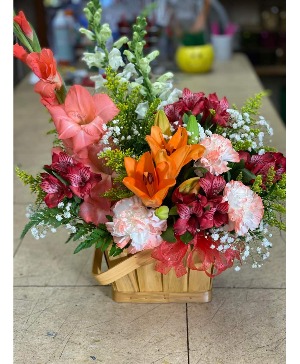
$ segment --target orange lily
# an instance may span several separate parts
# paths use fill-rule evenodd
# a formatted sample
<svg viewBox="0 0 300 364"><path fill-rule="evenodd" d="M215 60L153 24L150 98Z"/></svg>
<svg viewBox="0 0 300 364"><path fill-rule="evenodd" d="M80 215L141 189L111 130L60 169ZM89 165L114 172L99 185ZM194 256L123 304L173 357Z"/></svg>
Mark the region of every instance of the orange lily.
<svg viewBox="0 0 300 364"><path fill-rule="evenodd" d="M159 126L152 126L151 131L151 135L146 136L146 140L149 145L154 159L156 164L166 161L172 165L174 169L172 172L173 178L177 177L182 167L188 163L192 160L198 160L203 154L205 150L203 146L198 144L188 145L188 136L187 132L185 128L179 127L174 135L170 139L169 141L165 141L163 136L162 131Z"/></svg>
<svg viewBox="0 0 300 364"><path fill-rule="evenodd" d="M126 170L128 176L123 179L123 184L136 195L141 198L142 201L145 206L155 208L160 207L168 192L169 188L175 185L176 181L171 172L173 169L172 163L165 160L160 163L158 163L155 168L150 152L145 152L138 161L130 157L125 157L124 162Z"/></svg>

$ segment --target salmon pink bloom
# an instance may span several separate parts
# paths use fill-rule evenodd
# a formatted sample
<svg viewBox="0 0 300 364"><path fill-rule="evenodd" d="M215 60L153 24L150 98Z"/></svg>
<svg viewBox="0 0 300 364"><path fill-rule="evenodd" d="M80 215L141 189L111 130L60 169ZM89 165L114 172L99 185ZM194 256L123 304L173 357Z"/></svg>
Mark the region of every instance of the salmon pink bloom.
<svg viewBox="0 0 300 364"><path fill-rule="evenodd" d="M19 25L22 31L28 39L29 38L32 42L33 40L33 31L28 21L27 20L25 15L23 11L19 11L18 15L14 16L13 20Z"/></svg>
<svg viewBox="0 0 300 364"><path fill-rule="evenodd" d="M207 169L211 173L217 176L229 170L228 162L239 162L240 160L239 153L234 150L231 143L229 139L217 134L212 134L211 136L206 138L199 143L206 148L203 155L199 160L195 162L194 167L203 167ZM197 168L195 172L197 175Z"/></svg>
<svg viewBox="0 0 300 364"><path fill-rule="evenodd" d="M104 134L106 129L105 124L113 119L118 114L119 110L108 95L104 94L96 94L92 96L85 88L79 85L70 86L70 89L66 96L65 103L60 105L52 105L46 106L51 115L59 135L59 139L65 141L71 145L74 153L78 153L88 146L99 141Z"/></svg>
<svg viewBox="0 0 300 364"><path fill-rule="evenodd" d="M229 231L234 230L237 234L242 236L246 234L249 230L255 230L259 225L262 219L264 212L264 208L263 204L262 199L247 186L245 186L242 182L238 181L231 181L226 184L223 195L223 202L227 201L229 206L228 213L229 218L228 229Z"/></svg>
<svg viewBox="0 0 300 364"><path fill-rule="evenodd" d="M58 179L55 177L47 173L41 173L42 181L40 187L41 185L42 190L46 192L47 194L44 200L46 204L49 208L53 208L57 206L65 197L70 198L71 198L73 194L72 193L69 188Z"/></svg>
<svg viewBox="0 0 300 364"><path fill-rule="evenodd" d="M115 243L121 248L123 248L130 243L128 250L131 253L135 253L139 251L156 247L162 243L161 233L167 229L167 221L159 219L155 214L155 210L146 208L137 196L132 197L121 200L116 203L113 209L113 221L106 223L107 230L112 234Z"/></svg>
<svg viewBox="0 0 300 364"><path fill-rule="evenodd" d="M112 180L111 176L106 174L102 173L102 180L96 183L91 189L88 195L84 195L84 201L80 204L79 216L82 217L85 222L94 224L97 226L101 223L107 222L106 215L112 215L111 206L111 201L107 198L101 195L106 192L112 188Z"/></svg>
<svg viewBox="0 0 300 364"><path fill-rule="evenodd" d="M49 49L42 49L40 53L36 52L28 53L26 51L23 47L18 44L14 44L14 56L19 59L27 65L40 80L35 85L34 90L41 95L42 99L49 100L47 101L56 99L55 90L59 90L63 84L62 79L60 75L57 70L56 63L52 51Z"/></svg>

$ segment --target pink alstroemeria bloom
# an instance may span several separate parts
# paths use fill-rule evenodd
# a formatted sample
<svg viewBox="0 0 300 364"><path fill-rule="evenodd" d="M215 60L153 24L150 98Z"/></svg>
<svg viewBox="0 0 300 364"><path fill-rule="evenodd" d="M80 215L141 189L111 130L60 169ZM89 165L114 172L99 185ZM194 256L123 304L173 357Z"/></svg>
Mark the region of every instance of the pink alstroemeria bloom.
<svg viewBox="0 0 300 364"><path fill-rule="evenodd" d="M107 198L100 196L107 191L112 188L112 180L111 176L106 174L102 173L102 180L92 187L89 194L84 197L84 201L80 204L79 216L82 217L85 222L94 224L97 226L101 223L105 223L108 221L106 217L108 215L112 215L111 208L111 201Z"/></svg>
<svg viewBox="0 0 300 364"><path fill-rule="evenodd" d="M231 181L226 184L223 194L223 202L227 201L229 206L228 213L229 218L228 229L229 231L234 230L238 235L243 236L250 230L252 231L258 228L264 213L264 208L262 200L260 196L253 192L250 188L239 181Z"/></svg>
<svg viewBox="0 0 300 364"><path fill-rule="evenodd" d="M119 110L108 95L104 94L96 94L92 96L87 89L79 85L70 86L70 89L66 96L65 103L60 105L53 105L46 106L51 115L59 135L59 139L65 141L75 154L83 150L88 146L99 141L104 134L106 129L104 126L107 122L112 120L119 112Z"/></svg>
<svg viewBox="0 0 300 364"><path fill-rule="evenodd" d="M46 48L42 49L40 53L36 52L28 53L26 51L23 47L18 44L14 44L13 52L15 57L19 59L27 65L40 80L35 85L34 90L41 95L41 97L49 102L51 100L56 100L55 90L59 90L62 85L62 80L60 75L57 71L56 62L54 58L53 54L51 50Z"/></svg>
<svg viewBox="0 0 300 364"><path fill-rule="evenodd" d="M239 162L240 160L239 153L234 150L231 143L229 139L217 134L212 134L211 136L206 138L199 143L205 147L205 151L203 155L199 160L195 162L194 167L203 167L207 169L211 173L217 176L229 170L228 162ZM198 174L197 169L194 173Z"/></svg>
<svg viewBox="0 0 300 364"><path fill-rule="evenodd" d="M13 20L19 25L22 31L28 39L29 38L32 42L33 38L33 31L28 21L27 20L25 15L23 11L19 11L18 15L14 16Z"/></svg>
<svg viewBox="0 0 300 364"><path fill-rule="evenodd" d="M53 208L57 206L65 197L71 198L72 197L72 193L68 187L55 177L47 173L41 173L42 181L40 186L47 194L44 200L46 204L49 208Z"/></svg>

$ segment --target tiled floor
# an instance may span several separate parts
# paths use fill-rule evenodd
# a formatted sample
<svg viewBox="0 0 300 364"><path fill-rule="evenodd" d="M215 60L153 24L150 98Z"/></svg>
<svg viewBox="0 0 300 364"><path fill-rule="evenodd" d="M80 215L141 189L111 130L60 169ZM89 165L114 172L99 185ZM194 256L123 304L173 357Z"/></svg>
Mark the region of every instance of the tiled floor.
<svg viewBox="0 0 300 364"><path fill-rule="evenodd" d="M111 300L111 287L98 286L91 275L92 251L85 251L73 256L74 245L64 243L68 234L64 230L37 241L29 233L21 243L18 238L26 222L25 207L33 200L27 188L15 177L14 195L14 364L74 363L133 364L284 364L285 357L285 235L274 231L272 256L259 271L246 266L239 272L231 270L214 279L212 302L207 304L134 304L116 303ZM50 162L51 137L42 135L49 129L48 115L39 102L39 98L25 81L16 88L14 96L14 163L33 173L39 172L42 165ZM261 86L249 69L248 61L236 55L234 64L217 65L213 74L201 77L177 76L178 87L188 86L194 91L212 92L211 88L222 96L226 94L238 104L246 97L260 90ZM270 103L266 100L264 110L275 131L274 143L284 153L285 141L285 130ZM247 78L248 91L238 89L242 79L237 77L238 71Z"/></svg>

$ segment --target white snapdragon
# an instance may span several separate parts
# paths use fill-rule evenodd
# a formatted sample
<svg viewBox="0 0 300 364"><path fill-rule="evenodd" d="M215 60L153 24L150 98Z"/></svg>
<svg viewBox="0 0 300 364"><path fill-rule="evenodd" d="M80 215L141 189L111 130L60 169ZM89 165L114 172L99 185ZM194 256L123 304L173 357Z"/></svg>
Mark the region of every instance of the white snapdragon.
<svg viewBox="0 0 300 364"><path fill-rule="evenodd" d="M84 51L82 60L86 62L87 66L90 68L94 66L94 67L101 68L104 66L105 55L103 51L98 51L96 47L94 53L85 52Z"/></svg>
<svg viewBox="0 0 300 364"><path fill-rule="evenodd" d="M100 90L101 90L106 86L104 86L107 81L101 74L97 74L99 75L91 76L90 78L95 84L95 89L99 91Z"/></svg>
<svg viewBox="0 0 300 364"><path fill-rule="evenodd" d="M122 58L121 53L118 48L113 48L110 52L108 56L109 62L110 67L114 70L116 71L118 68L125 65Z"/></svg>
<svg viewBox="0 0 300 364"><path fill-rule="evenodd" d="M149 108L149 104L147 100L146 102L140 103L137 105L135 112L137 113L138 117L138 119L143 119L146 115L147 112Z"/></svg>

